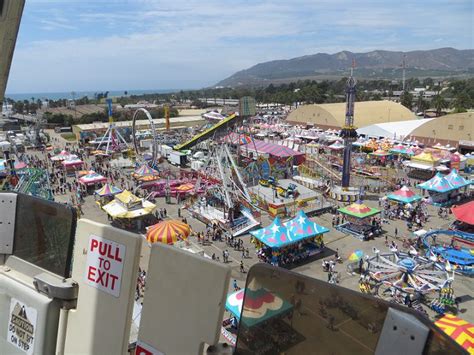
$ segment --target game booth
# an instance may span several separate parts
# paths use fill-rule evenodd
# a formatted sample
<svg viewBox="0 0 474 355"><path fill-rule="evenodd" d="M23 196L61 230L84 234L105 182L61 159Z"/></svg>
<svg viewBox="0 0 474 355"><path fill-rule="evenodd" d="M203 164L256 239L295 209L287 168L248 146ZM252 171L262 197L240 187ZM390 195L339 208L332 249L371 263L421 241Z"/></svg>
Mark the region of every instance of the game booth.
<svg viewBox="0 0 474 355"><path fill-rule="evenodd" d="M423 198L419 195L418 195L411 190L406 186L403 186L403 187L399 189L388 195L387 196L388 199L397 203L402 204L411 204L419 201Z"/></svg>
<svg viewBox="0 0 474 355"><path fill-rule="evenodd" d="M410 170L408 174L409 177L420 179L427 179L432 178L434 174L438 165L439 165L440 159L436 157L430 152L423 152L420 154L412 156L410 161L403 162Z"/></svg>
<svg viewBox="0 0 474 355"><path fill-rule="evenodd" d="M61 163L65 171L68 176L74 176L77 170L81 169L84 164L84 163L81 159L77 158L72 158L64 160Z"/></svg>
<svg viewBox="0 0 474 355"><path fill-rule="evenodd" d="M99 198L96 202L100 207L112 201L115 195L123 191L123 190L108 183L105 183L102 187L94 192L94 195Z"/></svg>
<svg viewBox="0 0 474 355"><path fill-rule="evenodd" d="M252 352L258 349L260 353L265 353L266 346L269 350L277 345L279 349L284 349L294 345L295 340L302 340L288 335L294 332L288 322L291 319L294 307L291 303L283 299L277 295L263 288L254 288L250 284L248 289L242 289L230 294L227 298L225 308L231 314L230 318L224 320L222 330L222 334L231 344L235 342L235 338L232 333L236 333L237 327L241 327L240 336L245 337L245 343L252 347L248 350ZM243 305L244 299L245 292L245 306Z"/></svg>
<svg viewBox="0 0 474 355"><path fill-rule="evenodd" d="M380 210L368 206L360 202L357 202L343 208L339 208L338 211L345 216L346 221L336 227L336 229L344 233L352 235L361 240L367 240L380 234L382 230L373 217L380 213Z"/></svg>
<svg viewBox="0 0 474 355"><path fill-rule="evenodd" d="M253 241L257 249L257 254L260 260L276 266L283 266L298 263L320 253L324 250L323 234L329 232L329 229L314 222L309 219L302 209L300 210L294 218L284 223L277 217L273 220L272 224L264 228L249 233L253 236Z"/></svg>
<svg viewBox="0 0 474 355"><path fill-rule="evenodd" d="M93 171L89 171L84 175L79 178L79 183L85 188L87 192L92 192L92 191L97 189L99 185L107 182L107 178Z"/></svg>
<svg viewBox="0 0 474 355"><path fill-rule="evenodd" d="M439 172L431 179L421 184L417 185L417 187L428 192L429 196L429 203L435 206L450 206L461 198L462 189L466 190L471 183L471 181L465 179L459 175L456 169L453 169L448 175L444 176Z"/></svg>
<svg viewBox="0 0 474 355"><path fill-rule="evenodd" d="M457 220L451 224L450 228L467 234L464 239L466 239L466 242L474 246L474 200L459 206L455 206L451 208L452 213Z"/></svg>
<svg viewBox="0 0 474 355"><path fill-rule="evenodd" d="M159 179L159 172L156 170L150 167L145 163L136 169L132 174L132 176L135 180L143 182L147 182L154 181Z"/></svg>
<svg viewBox="0 0 474 355"><path fill-rule="evenodd" d="M127 190L115 195L113 200L109 203L103 206L102 209L108 214L114 225L127 230L143 231L147 224L153 223L156 219L153 215L154 210L156 209L156 205L146 200L140 198L136 196L129 191Z"/></svg>

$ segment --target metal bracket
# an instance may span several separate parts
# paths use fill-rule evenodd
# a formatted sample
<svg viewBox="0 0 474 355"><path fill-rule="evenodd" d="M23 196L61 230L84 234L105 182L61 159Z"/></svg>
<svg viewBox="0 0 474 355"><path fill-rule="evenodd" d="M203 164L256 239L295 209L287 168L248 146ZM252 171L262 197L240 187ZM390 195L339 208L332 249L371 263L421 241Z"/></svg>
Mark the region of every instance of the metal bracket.
<svg viewBox="0 0 474 355"><path fill-rule="evenodd" d="M34 277L33 283L35 287L38 292L52 298L62 301L62 309L72 309L76 307L78 294L78 283L70 279L61 279L50 274L46 273L42 273Z"/></svg>
<svg viewBox="0 0 474 355"><path fill-rule="evenodd" d="M423 324L413 315L391 308L389 308L384 322L375 353L377 355L382 355L415 354L422 354L428 336L430 331L428 327Z"/></svg>
<svg viewBox="0 0 474 355"><path fill-rule="evenodd" d="M13 193L6 192L4 193L0 193L0 254L6 254L11 255L13 252L14 232L15 228L16 206L17 204L17 194Z"/></svg>

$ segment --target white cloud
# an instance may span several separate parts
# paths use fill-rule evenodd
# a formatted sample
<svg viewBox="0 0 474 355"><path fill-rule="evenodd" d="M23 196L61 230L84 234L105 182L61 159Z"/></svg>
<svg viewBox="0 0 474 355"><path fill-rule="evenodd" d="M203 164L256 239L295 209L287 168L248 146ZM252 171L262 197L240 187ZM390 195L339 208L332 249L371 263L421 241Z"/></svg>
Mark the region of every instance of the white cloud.
<svg viewBox="0 0 474 355"><path fill-rule="evenodd" d="M164 88L197 87L213 84L234 72L264 61L292 57L319 52L336 52L341 50L366 51L377 49L399 50L420 49L444 46L466 47L473 46L468 33L459 29L470 24L470 13L457 9L467 4L460 0L448 7L436 3L428 8L421 3L404 1L388 5L379 1L362 0L356 3L339 0L250 1L196 0L131 1L72 1L67 4L51 0L33 0L32 11L39 26L50 31L57 31L62 38L30 41L26 35L20 35L22 41L16 50L9 87L9 91L60 91L64 90ZM422 10L428 20L424 22L420 16ZM438 18L441 10L444 18Z"/></svg>

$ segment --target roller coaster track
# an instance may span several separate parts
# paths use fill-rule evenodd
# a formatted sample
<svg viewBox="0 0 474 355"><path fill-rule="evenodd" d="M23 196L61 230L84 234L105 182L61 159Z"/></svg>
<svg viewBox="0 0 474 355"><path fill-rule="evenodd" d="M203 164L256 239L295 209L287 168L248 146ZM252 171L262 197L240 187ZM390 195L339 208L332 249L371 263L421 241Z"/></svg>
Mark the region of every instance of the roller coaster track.
<svg viewBox="0 0 474 355"><path fill-rule="evenodd" d="M174 146L173 150L183 150L191 148L199 143L212 137L216 132L227 129L233 124L237 122L240 118L236 114L232 114L227 117L211 127L200 133L196 135L188 141L178 145Z"/></svg>

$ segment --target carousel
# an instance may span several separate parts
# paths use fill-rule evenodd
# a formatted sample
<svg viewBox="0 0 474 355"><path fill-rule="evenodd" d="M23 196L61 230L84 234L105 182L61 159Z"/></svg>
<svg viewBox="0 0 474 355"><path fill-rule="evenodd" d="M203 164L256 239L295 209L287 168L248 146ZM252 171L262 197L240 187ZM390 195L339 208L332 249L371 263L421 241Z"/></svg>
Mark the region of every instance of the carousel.
<svg viewBox="0 0 474 355"><path fill-rule="evenodd" d="M377 252L376 255L367 259L367 271L370 277L378 285L378 295L382 297L393 297L395 291L399 291L405 294L413 294L418 298L423 298L425 299L429 296L436 297L439 292L444 288L449 286L453 280L446 271L439 269L435 262L426 257L399 252L381 253Z"/></svg>
<svg viewBox="0 0 474 355"><path fill-rule="evenodd" d="M368 206L360 202L358 202L337 210L344 215L346 220L335 228L344 233L352 235L361 240L367 240L380 234L381 230L380 227L373 218L380 213L380 210Z"/></svg>
<svg viewBox="0 0 474 355"><path fill-rule="evenodd" d="M264 228L249 233L253 236L253 241L257 249L257 254L262 261L278 266L293 264L303 261L322 252L324 248L323 234L329 232L329 229L314 222L309 219L302 209L296 216L296 217L284 223L277 217L273 220L272 224Z"/></svg>

